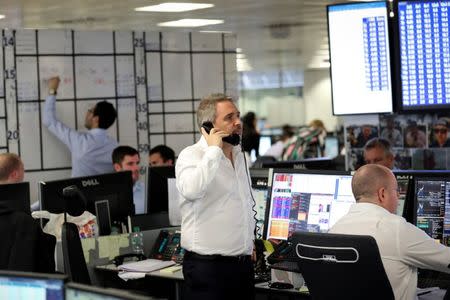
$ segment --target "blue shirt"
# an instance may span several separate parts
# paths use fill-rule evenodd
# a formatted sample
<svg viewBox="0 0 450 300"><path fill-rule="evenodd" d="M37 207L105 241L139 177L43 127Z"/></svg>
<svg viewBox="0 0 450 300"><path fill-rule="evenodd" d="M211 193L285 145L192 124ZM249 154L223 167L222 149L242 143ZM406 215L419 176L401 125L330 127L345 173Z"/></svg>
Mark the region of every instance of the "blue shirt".
<svg viewBox="0 0 450 300"><path fill-rule="evenodd" d="M139 181L138 181L134 184L133 189L133 199L135 207L135 214L145 214L145 187L143 182Z"/></svg>
<svg viewBox="0 0 450 300"><path fill-rule="evenodd" d="M98 128L92 129L87 132L81 132L67 126L56 118L56 109L55 107L56 97L50 94L46 99L43 116L43 123L48 129L54 135L69 148L71 152L72 162L72 177L89 176L99 174L114 172L112 161L112 152L118 145L116 140L108 136L106 130Z"/></svg>

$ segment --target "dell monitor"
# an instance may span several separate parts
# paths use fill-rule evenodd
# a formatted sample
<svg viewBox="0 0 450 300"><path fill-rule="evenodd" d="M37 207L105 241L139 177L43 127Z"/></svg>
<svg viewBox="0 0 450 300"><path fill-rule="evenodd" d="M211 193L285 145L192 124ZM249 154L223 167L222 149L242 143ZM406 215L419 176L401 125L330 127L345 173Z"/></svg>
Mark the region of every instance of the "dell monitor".
<svg viewBox="0 0 450 300"><path fill-rule="evenodd" d="M12 271L0 271L0 299L22 299L45 300L64 300L64 284L67 277L63 275L53 274L48 274Z"/></svg>
<svg viewBox="0 0 450 300"><path fill-rule="evenodd" d="M63 189L74 185L83 193L87 200L86 210L95 215L100 203L104 204L106 199L111 221L126 222L127 216L134 215L133 190L133 183L130 171L120 172L73 178L51 181L43 181L39 182L40 201L42 210L47 210L52 213L63 213L65 210L65 202L63 198Z"/></svg>
<svg viewBox="0 0 450 300"><path fill-rule="evenodd" d="M373 2L339 4L327 6L329 46L330 50L332 105L333 115L369 114L374 113L388 113L393 111L393 103L391 76L391 65L388 28L387 1L377 1Z"/></svg>
<svg viewBox="0 0 450 300"><path fill-rule="evenodd" d="M265 239L274 239L287 240L295 231L322 232L327 232L334 224L338 220L347 213L350 207L355 201L351 187L352 176L348 172L326 171L314 171L277 169L273 171L268 207L266 214L266 220L264 232Z"/></svg>
<svg viewBox="0 0 450 300"><path fill-rule="evenodd" d="M15 211L21 211L27 214L31 215L30 206L30 191L29 182L23 182L19 183L5 184L0 184L0 206L11 209Z"/></svg>
<svg viewBox="0 0 450 300"><path fill-rule="evenodd" d="M261 164L263 168L291 168L297 169L320 170L332 170L336 169L336 164L334 160L330 158L326 157L319 158L311 158L298 160L282 161L265 161Z"/></svg>

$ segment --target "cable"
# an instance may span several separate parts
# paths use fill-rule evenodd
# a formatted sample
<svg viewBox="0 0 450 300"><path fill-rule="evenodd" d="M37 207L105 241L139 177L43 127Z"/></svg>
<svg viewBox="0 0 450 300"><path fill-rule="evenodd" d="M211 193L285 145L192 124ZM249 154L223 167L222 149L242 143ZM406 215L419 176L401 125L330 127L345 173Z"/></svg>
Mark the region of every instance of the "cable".
<svg viewBox="0 0 450 300"><path fill-rule="evenodd" d="M253 216L255 223L254 236L255 240L257 239L261 239L261 234L259 233L261 229L261 228L258 224L257 214L256 207L256 202L253 195L252 185L250 179L250 177L247 164L245 153L242 147L242 144L240 144L242 153L243 153L244 159L245 168L247 177L247 181L249 186L250 194L253 202L252 206Z"/></svg>

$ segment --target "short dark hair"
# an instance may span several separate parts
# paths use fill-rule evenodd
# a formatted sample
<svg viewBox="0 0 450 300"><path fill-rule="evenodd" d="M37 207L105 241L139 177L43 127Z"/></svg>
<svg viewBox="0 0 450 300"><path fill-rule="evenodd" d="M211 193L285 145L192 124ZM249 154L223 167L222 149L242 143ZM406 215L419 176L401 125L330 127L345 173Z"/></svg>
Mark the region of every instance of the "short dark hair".
<svg viewBox="0 0 450 300"><path fill-rule="evenodd" d="M162 158L164 161L165 162L169 160L172 160L172 162L175 162L175 152L170 147L163 145L157 145L150 150L149 155L156 154L154 153L159 153Z"/></svg>
<svg viewBox="0 0 450 300"><path fill-rule="evenodd" d="M117 112L112 104L106 101L101 101L96 104L95 107L93 111L93 115L99 117L99 128L106 129L108 129L114 122L117 116Z"/></svg>
<svg viewBox="0 0 450 300"><path fill-rule="evenodd" d="M23 163L18 155L13 153L4 153L0 154L0 181L7 181L10 175L13 171L18 170L23 166Z"/></svg>
<svg viewBox="0 0 450 300"><path fill-rule="evenodd" d="M117 146L113 151L112 156L112 160L113 164L121 164L125 157L126 156L130 156L139 155L139 153L135 148L128 146Z"/></svg>
<svg viewBox="0 0 450 300"><path fill-rule="evenodd" d="M389 141L387 139L375 137L376 138L373 138L368 141L367 142L364 147L364 151L370 150L375 148L379 148L383 149L385 154L388 155L388 154L392 154L391 145Z"/></svg>

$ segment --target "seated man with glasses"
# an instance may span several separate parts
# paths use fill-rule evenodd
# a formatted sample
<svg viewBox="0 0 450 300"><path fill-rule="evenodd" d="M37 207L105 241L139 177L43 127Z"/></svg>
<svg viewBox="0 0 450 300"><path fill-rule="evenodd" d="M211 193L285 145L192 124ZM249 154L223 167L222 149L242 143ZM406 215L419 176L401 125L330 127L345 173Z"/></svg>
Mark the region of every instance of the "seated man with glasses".
<svg viewBox="0 0 450 300"><path fill-rule="evenodd" d="M116 140L107 135L107 130L115 121L117 114L115 109L111 103L104 101L97 102L96 105L88 110L85 117L85 127L89 130L86 132L81 132L69 127L56 118L56 95L60 80L58 76L49 79L48 84L48 95L45 102L43 117L43 123L51 133L67 146L71 153L72 159L72 177L88 176L105 173L109 173L114 171L111 161L111 156L113 151L118 145Z"/></svg>
<svg viewBox="0 0 450 300"><path fill-rule="evenodd" d="M450 141L448 138L448 124L446 120L442 118L440 119L439 119L433 123L433 136L432 141L430 145L430 147L450 147Z"/></svg>

